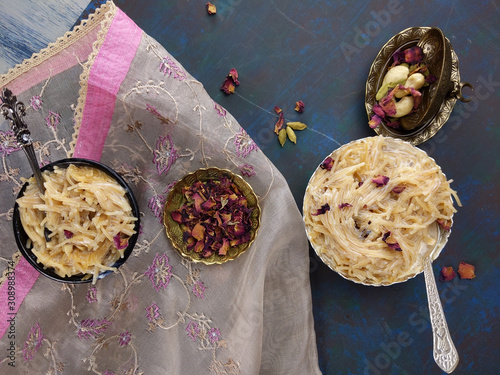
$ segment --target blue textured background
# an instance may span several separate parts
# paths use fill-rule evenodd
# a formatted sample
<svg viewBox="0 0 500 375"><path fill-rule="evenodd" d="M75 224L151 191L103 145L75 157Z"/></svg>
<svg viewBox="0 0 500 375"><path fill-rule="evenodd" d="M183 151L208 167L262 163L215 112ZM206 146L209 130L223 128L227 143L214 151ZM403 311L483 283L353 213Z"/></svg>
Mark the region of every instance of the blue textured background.
<svg viewBox="0 0 500 375"><path fill-rule="evenodd" d="M434 138L420 146L437 161L458 192L463 204L454 218L454 226L448 245L433 266L436 277L442 266L458 266L460 260L475 264L477 277L473 280L456 279L449 283L438 282L449 327L460 356L456 374L499 374L500 366L496 358L500 344L498 325L500 277L498 248L500 203L498 199L500 127L500 5L498 1L358 1L214 0L218 14L209 17L205 7L206 1L116 0L116 4L181 62L188 71L203 83L212 98L230 111L284 175L300 208L309 177L322 159L341 144L375 134L368 128L364 104L365 85L369 69L380 48L396 33L413 26L436 26L442 29L458 55L462 80L470 82L477 90L466 93L473 99L469 104L457 103L450 119ZM311 282L320 366L324 374L441 374L432 357L432 340L423 275L398 285L380 288L360 286L343 279L327 268L311 251ZM275 105L282 108L288 121L302 121L310 126L298 134L297 146L288 142L282 149L272 131L277 117L273 111ZM227 96L218 89L231 67L238 69L241 84L234 95ZM307 106L303 114L294 112L294 103L302 99ZM89 7L90 12L99 1L93 1Z"/></svg>

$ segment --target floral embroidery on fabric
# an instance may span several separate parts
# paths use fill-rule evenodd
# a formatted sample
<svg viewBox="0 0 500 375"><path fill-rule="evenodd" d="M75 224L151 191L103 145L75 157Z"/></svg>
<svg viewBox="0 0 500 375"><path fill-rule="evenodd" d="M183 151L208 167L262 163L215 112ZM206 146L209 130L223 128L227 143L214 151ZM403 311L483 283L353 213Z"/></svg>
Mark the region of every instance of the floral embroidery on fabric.
<svg viewBox="0 0 500 375"><path fill-rule="evenodd" d="M218 341L219 341L220 335L221 335L219 329L215 328L211 328L208 332L209 341L213 344L214 343Z"/></svg>
<svg viewBox="0 0 500 375"><path fill-rule="evenodd" d="M121 333L119 337L119 345L122 346L126 345L130 342L131 338L131 336L130 332L126 331L126 332Z"/></svg>
<svg viewBox="0 0 500 375"><path fill-rule="evenodd" d="M171 77L173 74L173 78L177 79L181 81L182 81L186 79L186 75L184 71L180 68L177 65L170 57L166 56L167 57L163 57L160 63L159 68L160 72L161 72L165 75Z"/></svg>
<svg viewBox="0 0 500 375"><path fill-rule="evenodd" d="M95 339L101 334L104 333L111 324L111 322L105 319L86 319L80 322L78 331L77 336L78 334L79 339L85 339L87 340L92 338Z"/></svg>
<svg viewBox="0 0 500 375"><path fill-rule="evenodd" d="M250 177L256 174L256 172L254 170L253 166L246 164L239 166L240 172L243 176L245 176Z"/></svg>
<svg viewBox="0 0 500 375"><path fill-rule="evenodd" d="M59 125L61 118L60 114L49 110L49 112L45 119L46 121L46 125L51 128L54 129L56 129L57 125Z"/></svg>
<svg viewBox="0 0 500 375"><path fill-rule="evenodd" d="M188 325L185 330L186 330L188 336L192 338L193 341L196 341L196 339L198 336L200 332L200 330L197 322L191 321L190 321Z"/></svg>
<svg viewBox="0 0 500 375"><path fill-rule="evenodd" d="M214 101L214 108L215 108L217 112L220 117L226 117L227 112L226 111L222 106Z"/></svg>
<svg viewBox="0 0 500 375"><path fill-rule="evenodd" d="M31 327L28 337L24 344L23 353L23 357L25 361L31 361L41 346L43 342L44 337L41 331L41 328L37 322L35 325Z"/></svg>
<svg viewBox="0 0 500 375"><path fill-rule="evenodd" d="M97 291L96 287L90 287L87 293L87 295L86 297L89 303L92 303L97 302Z"/></svg>
<svg viewBox="0 0 500 375"><path fill-rule="evenodd" d="M149 277L155 289L159 292L161 288L165 289L168 285L172 276L172 268L169 264L169 257L165 254L156 254L152 264L144 274Z"/></svg>
<svg viewBox="0 0 500 375"><path fill-rule="evenodd" d="M155 303L152 303L151 305L146 308L147 313L146 315L149 321L152 322L156 320L160 317L159 308Z"/></svg>
<svg viewBox="0 0 500 375"><path fill-rule="evenodd" d="M160 175L164 173L168 173L172 165L179 156L176 149L174 147L170 136L168 135L163 137L160 136L157 141L156 150L154 150L154 154L153 163L156 164L158 173Z"/></svg>
<svg viewBox="0 0 500 375"><path fill-rule="evenodd" d="M240 157L247 157L250 153L251 152L257 149L257 145L256 144L250 137L244 129L240 129L242 130L240 132L236 134L234 142L235 146L236 146L237 154Z"/></svg>
<svg viewBox="0 0 500 375"><path fill-rule="evenodd" d="M34 95L30 100L30 104L32 108L36 111L38 111L42 106L43 102L41 96L37 95Z"/></svg>
<svg viewBox="0 0 500 375"><path fill-rule="evenodd" d="M163 223L163 218L162 216L164 205L166 201L166 197L162 195L156 195L152 197L148 203L148 209L149 207L152 211L155 217L159 218L161 223Z"/></svg>
<svg viewBox="0 0 500 375"><path fill-rule="evenodd" d="M173 122L168 118L160 114L158 110L156 108L149 104L146 104L146 109L151 113L158 119L160 120L162 124L168 125L169 124Z"/></svg>
<svg viewBox="0 0 500 375"><path fill-rule="evenodd" d="M17 142L14 132L9 130L5 132L1 131L0 132L0 153L3 157L17 151L21 149L21 147Z"/></svg>
<svg viewBox="0 0 500 375"><path fill-rule="evenodd" d="M202 281L198 280L197 279L194 283L193 288L192 290L196 297L203 299L205 298L204 293L206 289Z"/></svg>

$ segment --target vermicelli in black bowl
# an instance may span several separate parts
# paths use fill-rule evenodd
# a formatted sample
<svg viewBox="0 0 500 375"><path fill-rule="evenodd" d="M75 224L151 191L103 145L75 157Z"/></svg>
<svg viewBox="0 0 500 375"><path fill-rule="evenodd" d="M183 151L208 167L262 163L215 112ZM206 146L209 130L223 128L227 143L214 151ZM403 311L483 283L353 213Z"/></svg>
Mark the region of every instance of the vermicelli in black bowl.
<svg viewBox="0 0 500 375"><path fill-rule="evenodd" d="M19 193L14 207L13 226L16 242L21 253L30 264L43 275L59 282L72 283L84 283L101 279L117 269L128 259L135 245L139 233L140 221L139 208L134 194L124 179L110 167L92 160L76 158L70 158L57 161L41 168L44 180L45 194L40 191L33 177L25 183ZM48 236L44 236L44 229L49 232Z"/></svg>

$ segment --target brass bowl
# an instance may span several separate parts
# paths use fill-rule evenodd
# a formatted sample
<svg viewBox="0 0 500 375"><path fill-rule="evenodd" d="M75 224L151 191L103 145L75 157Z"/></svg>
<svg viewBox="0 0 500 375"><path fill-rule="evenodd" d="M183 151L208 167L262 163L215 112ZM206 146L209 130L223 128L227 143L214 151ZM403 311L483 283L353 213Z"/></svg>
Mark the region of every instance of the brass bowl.
<svg viewBox="0 0 500 375"><path fill-rule="evenodd" d="M373 114L373 107L377 103L376 96L388 68L393 63L393 54L398 50L403 50L418 45L424 50L424 60L429 67L431 74L435 75L437 79L434 83L422 89L422 102L417 111L400 119L404 128L398 129L387 126L383 122L373 130L378 134L402 139L416 145L423 143L435 135L449 118L457 100L466 102L470 100L463 97L461 90L465 86L472 87L469 83L460 81L460 77L458 65L458 58L449 41L438 28L422 27L413 27L404 30L394 36L382 47L371 66L366 84L365 101L365 108L369 120Z"/></svg>
<svg viewBox="0 0 500 375"><path fill-rule="evenodd" d="M213 264L221 264L230 260L234 260L247 250L255 238L260 224L260 219L261 211L258 203L258 199L251 186L240 176L235 174L228 170L213 167L200 169L187 175L177 182L169 193L165 204L163 217L167 235L175 249L185 258L195 262L203 263L208 265ZM226 255L221 255L214 253L210 256L205 258L193 250L188 249L183 237L183 231L180 224L173 220L171 216L172 212L180 208L186 201L182 189L190 186L197 181L207 181L211 179L220 180L224 176L228 177L237 187L247 200L249 208L253 209L250 217L251 223L251 233L249 241L233 247L228 250Z"/></svg>

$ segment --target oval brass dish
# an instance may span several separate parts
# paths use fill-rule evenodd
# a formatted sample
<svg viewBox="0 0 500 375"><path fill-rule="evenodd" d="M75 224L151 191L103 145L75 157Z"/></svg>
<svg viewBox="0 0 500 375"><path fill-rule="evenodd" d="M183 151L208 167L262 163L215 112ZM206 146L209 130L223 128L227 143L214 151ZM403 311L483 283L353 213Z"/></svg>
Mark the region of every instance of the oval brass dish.
<svg viewBox="0 0 500 375"><path fill-rule="evenodd" d="M381 85L386 71L393 61L392 57L394 52L418 45L423 49L425 58L430 70L438 79L432 84L422 90L422 102L419 108L415 113L406 116L402 122L405 128L412 128L411 130L397 129L386 126L383 122L374 130L377 134L399 138L416 145L423 143L435 135L449 118L457 100L468 101L460 94L463 86L471 86L467 83L461 83L458 65L458 58L452 47L450 42L439 29L427 27L413 27L402 31L394 36L382 47L371 66L366 84L365 101L365 107L369 120L373 114L373 108L376 103L376 94Z"/></svg>
<svg viewBox="0 0 500 375"><path fill-rule="evenodd" d="M261 212L258 203L258 199L251 186L240 176L235 174L228 170L213 167L200 169L187 175L177 182L169 193L165 204L163 217L167 235L175 249L178 251L181 256L195 262L200 262L208 265L213 264L221 264L231 260L235 259L245 252L254 240L260 225L260 216ZM227 176L236 186L245 197L248 203L248 207L253 209L250 217L251 223L250 240L237 246L230 247L226 255L221 255L214 253L210 256L206 258L192 249L188 249L183 235L183 231L179 223L172 219L172 212L180 208L187 201L181 189L191 186L196 181L220 180L223 176Z"/></svg>

